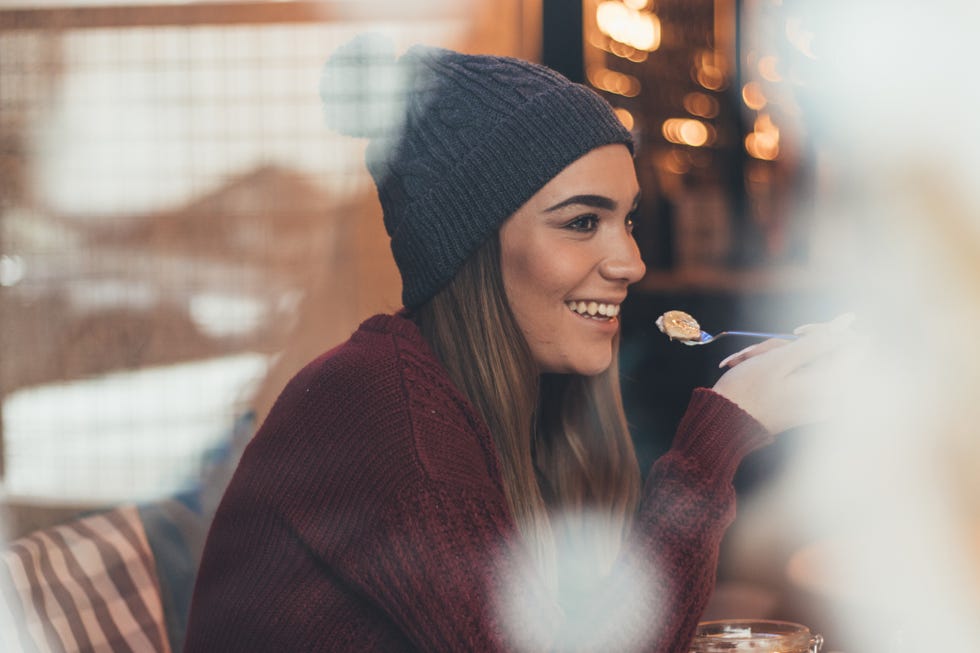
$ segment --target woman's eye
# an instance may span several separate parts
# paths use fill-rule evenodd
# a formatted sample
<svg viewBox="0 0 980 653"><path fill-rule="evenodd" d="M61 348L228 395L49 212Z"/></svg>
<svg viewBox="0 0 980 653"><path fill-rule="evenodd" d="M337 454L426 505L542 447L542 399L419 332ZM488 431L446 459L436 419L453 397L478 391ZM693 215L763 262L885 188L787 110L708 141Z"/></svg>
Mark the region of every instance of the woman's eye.
<svg viewBox="0 0 980 653"><path fill-rule="evenodd" d="M638 212L634 211L627 215L625 222L625 226L628 232L632 233L635 225L635 219Z"/></svg>
<svg viewBox="0 0 980 653"><path fill-rule="evenodd" d="M576 218L570 222L566 224L566 228L580 232L589 232L593 231L597 228L599 219L594 215L585 215Z"/></svg>

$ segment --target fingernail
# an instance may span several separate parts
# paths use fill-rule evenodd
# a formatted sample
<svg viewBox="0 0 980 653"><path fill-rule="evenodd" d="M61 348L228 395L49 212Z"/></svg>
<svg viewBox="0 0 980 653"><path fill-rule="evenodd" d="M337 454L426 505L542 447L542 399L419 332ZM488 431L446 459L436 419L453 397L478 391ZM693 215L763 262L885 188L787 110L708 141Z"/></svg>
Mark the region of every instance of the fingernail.
<svg viewBox="0 0 980 653"><path fill-rule="evenodd" d="M720 368L725 367L729 363L753 349L757 345L751 345L751 346L744 348L741 350L730 355L721 361L718 366Z"/></svg>
<svg viewBox="0 0 980 653"><path fill-rule="evenodd" d="M812 323L808 324L801 325L794 329L793 332L794 335L803 335L810 331L815 327L820 326Z"/></svg>

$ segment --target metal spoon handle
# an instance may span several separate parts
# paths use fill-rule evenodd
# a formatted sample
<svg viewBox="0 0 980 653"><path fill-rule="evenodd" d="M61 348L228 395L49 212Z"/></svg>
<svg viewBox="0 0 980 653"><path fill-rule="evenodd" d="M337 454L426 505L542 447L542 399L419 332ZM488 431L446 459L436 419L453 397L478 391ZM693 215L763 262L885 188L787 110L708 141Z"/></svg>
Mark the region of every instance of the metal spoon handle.
<svg viewBox="0 0 980 653"><path fill-rule="evenodd" d="M747 331L724 331L715 335L714 338L717 338L728 335L736 336L755 337L768 339L773 338L777 339L794 340L799 337L793 334L779 333L753 332Z"/></svg>

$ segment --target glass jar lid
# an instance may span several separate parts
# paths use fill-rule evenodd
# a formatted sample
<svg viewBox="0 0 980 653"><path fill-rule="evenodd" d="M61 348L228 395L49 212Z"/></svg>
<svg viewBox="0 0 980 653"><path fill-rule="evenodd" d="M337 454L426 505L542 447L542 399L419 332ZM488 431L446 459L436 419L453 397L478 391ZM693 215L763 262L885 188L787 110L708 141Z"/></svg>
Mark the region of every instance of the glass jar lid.
<svg viewBox="0 0 980 653"><path fill-rule="evenodd" d="M757 653L818 653L822 646L823 641L821 636L812 633L807 627L800 624L784 621L740 619L703 622L699 624L690 649L691 653L713 653L737 651L753 651Z"/></svg>

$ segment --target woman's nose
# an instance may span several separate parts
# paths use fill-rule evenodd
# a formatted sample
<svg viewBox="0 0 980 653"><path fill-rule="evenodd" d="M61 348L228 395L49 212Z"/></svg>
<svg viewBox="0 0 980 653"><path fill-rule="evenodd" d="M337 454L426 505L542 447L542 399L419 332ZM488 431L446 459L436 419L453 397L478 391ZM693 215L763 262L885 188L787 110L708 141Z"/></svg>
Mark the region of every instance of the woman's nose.
<svg viewBox="0 0 980 653"><path fill-rule="evenodd" d="M616 236L609 245L609 250L600 264L599 269L602 276L610 280L622 280L630 284L634 283L643 278L646 268L642 260L639 249L635 240L630 234L625 232Z"/></svg>

